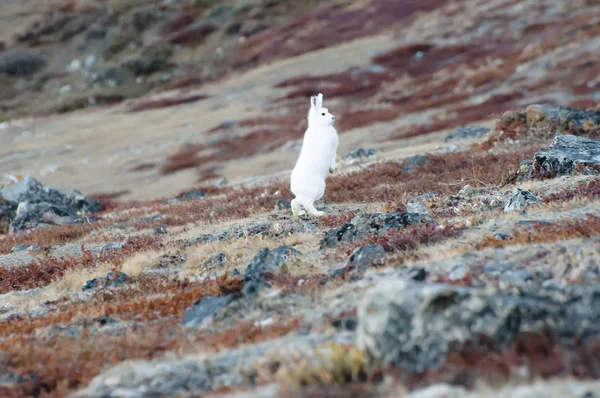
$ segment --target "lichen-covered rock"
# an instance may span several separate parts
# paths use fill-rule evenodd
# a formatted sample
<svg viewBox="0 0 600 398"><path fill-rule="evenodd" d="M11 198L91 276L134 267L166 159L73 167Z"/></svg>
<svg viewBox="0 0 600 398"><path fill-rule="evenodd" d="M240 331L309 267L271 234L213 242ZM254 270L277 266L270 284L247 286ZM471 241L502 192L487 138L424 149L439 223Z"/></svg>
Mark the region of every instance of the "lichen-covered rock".
<svg viewBox="0 0 600 398"><path fill-rule="evenodd" d="M6 74L10 76L21 77L29 76L33 74L43 67L46 63L45 59L40 56L35 54L13 51L7 51L0 54L0 74Z"/></svg>
<svg viewBox="0 0 600 398"><path fill-rule="evenodd" d="M181 322L183 326L192 327L202 327L212 322L213 318L218 311L223 309L233 301L239 297L236 293L223 296L205 297L199 300L191 307L187 310Z"/></svg>
<svg viewBox="0 0 600 398"><path fill-rule="evenodd" d="M375 148L367 148L369 149L362 148L358 148L351 151L345 155L342 159L345 162L350 164L353 163L377 156L381 152Z"/></svg>
<svg viewBox="0 0 600 398"><path fill-rule="evenodd" d="M534 178L551 178L563 175L584 174L600 174L600 141L594 139L571 135L558 134L555 138L553 142L549 148L538 151L535 155L533 161L523 161L517 170L506 179L507 184Z"/></svg>
<svg viewBox="0 0 600 398"><path fill-rule="evenodd" d="M366 245L357 249L352 253L343 267L335 270L332 274L333 278L338 278L342 277L344 278L349 275L353 276L371 267L384 266L386 255L385 249L380 245Z"/></svg>
<svg viewBox="0 0 600 398"><path fill-rule="evenodd" d="M416 372L438 366L452 348L471 341L482 335L489 337L499 344L508 343L524 332L535 333L548 333L560 339L571 341L600 333L600 289L596 286L574 286L560 290L538 291L534 293L506 294L484 289L464 288L440 284L414 284L401 279L381 281L368 292L358 310L357 344L373 366L388 366L392 364Z"/></svg>
<svg viewBox="0 0 600 398"><path fill-rule="evenodd" d="M504 211L507 212L518 211L526 208L529 204L538 202L540 200L534 195L529 191L518 188L510 193L507 197L504 204Z"/></svg>
<svg viewBox="0 0 600 398"><path fill-rule="evenodd" d="M576 135L588 132L591 130L600 128L600 112L595 110L583 109L569 108L547 104L542 105L536 104L528 106L525 110L525 117L527 124L531 125L542 122L553 123L559 128L570 132Z"/></svg>
<svg viewBox="0 0 600 398"><path fill-rule="evenodd" d="M103 278L96 278L86 281L83 286L82 290L85 291L92 290L98 288L115 288L122 287L131 282L131 278L126 274L122 272L115 272L111 271Z"/></svg>
<svg viewBox="0 0 600 398"><path fill-rule="evenodd" d="M413 224L424 223L430 223L434 222L430 218L422 214L402 211L400 212L386 214L382 213L368 213L356 216L350 222L345 224L340 227L332 229L327 232L325 237L321 242L321 248L333 247L343 242L351 242L357 240L363 239L370 235L378 234L382 231L396 229L401 229Z"/></svg>
<svg viewBox="0 0 600 398"><path fill-rule="evenodd" d="M261 279L267 274L279 271L282 266L301 254L298 250L288 246L280 246L272 250L265 248L261 249L246 268L244 276L246 280Z"/></svg>

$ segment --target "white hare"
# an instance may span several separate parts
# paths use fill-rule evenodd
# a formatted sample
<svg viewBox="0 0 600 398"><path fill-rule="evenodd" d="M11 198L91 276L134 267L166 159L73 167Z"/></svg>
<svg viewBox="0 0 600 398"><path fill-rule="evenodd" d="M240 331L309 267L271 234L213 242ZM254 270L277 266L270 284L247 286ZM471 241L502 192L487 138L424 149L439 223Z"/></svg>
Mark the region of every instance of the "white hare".
<svg viewBox="0 0 600 398"><path fill-rule="evenodd" d="M291 175L291 190L295 197L291 203L293 214L297 216L305 214L301 206L312 216L320 217L324 215L323 211L318 211L314 206L314 201L318 200L323 196L325 189L325 181L329 173L335 171L338 140L337 132L333 126L335 117L329 113L328 109L322 107L323 96L320 92L319 96L312 96L308 116L308 127L304 136L301 152Z"/></svg>

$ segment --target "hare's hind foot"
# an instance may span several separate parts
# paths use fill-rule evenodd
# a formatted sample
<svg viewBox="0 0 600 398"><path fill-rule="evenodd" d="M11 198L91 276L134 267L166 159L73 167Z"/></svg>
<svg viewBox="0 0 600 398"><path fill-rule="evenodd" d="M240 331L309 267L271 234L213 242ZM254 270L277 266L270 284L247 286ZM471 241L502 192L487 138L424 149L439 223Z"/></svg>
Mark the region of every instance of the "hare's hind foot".
<svg viewBox="0 0 600 398"><path fill-rule="evenodd" d="M292 200L291 205L292 212L295 217L297 217L305 215L306 213L303 209L302 211L301 205L298 199L296 198Z"/></svg>

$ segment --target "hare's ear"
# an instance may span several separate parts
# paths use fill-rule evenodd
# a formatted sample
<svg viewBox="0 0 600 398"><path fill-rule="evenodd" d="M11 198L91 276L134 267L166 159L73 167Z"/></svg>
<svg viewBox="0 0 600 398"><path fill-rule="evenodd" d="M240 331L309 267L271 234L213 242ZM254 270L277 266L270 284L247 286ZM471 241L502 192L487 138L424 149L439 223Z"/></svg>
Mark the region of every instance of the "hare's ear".
<svg viewBox="0 0 600 398"><path fill-rule="evenodd" d="M317 96L311 96L311 100L310 104L312 110L313 109L317 108Z"/></svg>
<svg viewBox="0 0 600 398"><path fill-rule="evenodd" d="M321 93L320 92L316 98L316 104L317 108L322 108L323 104L323 94Z"/></svg>

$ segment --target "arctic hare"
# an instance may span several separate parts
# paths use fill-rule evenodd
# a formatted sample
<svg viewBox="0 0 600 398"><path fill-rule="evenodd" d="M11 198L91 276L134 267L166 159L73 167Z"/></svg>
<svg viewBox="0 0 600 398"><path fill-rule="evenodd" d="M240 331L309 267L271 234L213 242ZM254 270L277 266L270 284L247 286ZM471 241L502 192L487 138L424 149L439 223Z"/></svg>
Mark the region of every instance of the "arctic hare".
<svg viewBox="0 0 600 398"><path fill-rule="evenodd" d="M333 126L335 117L329 113L328 109L323 107L323 96L320 92L317 96L312 96L310 102L310 109L308 115L308 127L304 136L301 152L291 175L291 190L295 197L291 203L293 214L297 216L305 214L301 206L312 216L320 217L324 215L323 211L318 211L314 206L314 202L323 196L325 189L325 181L329 173L335 171L338 140L337 132Z"/></svg>

